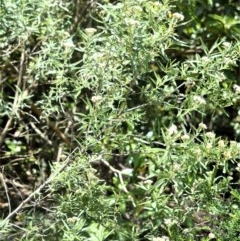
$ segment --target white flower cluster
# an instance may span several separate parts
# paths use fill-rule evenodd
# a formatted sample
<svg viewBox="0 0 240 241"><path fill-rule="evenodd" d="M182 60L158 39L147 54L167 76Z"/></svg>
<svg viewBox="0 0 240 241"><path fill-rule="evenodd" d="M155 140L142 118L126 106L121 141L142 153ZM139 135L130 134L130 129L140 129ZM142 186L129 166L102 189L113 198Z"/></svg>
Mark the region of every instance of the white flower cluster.
<svg viewBox="0 0 240 241"><path fill-rule="evenodd" d="M199 96L195 95L197 96L193 96L193 101L199 103L197 104L205 105L206 103L205 99L203 97Z"/></svg>
<svg viewBox="0 0 240 241"><path fill-rule="evenodd" d="M170 241L169 237L165 236L161 236L163 237L159 237L153 238L153 241Z"/></svg>
<svg viewBox="0 0 240 241"><path fill-rule="evenodd" d="M235 84L233 87L234 90L236 94L240 94L240 86Z"/></svg>
<svg viewBox="0 0 240 241"><path fill-rule="evenodd" d="M97 33L97 29L93 28L85 28L85 31L88 36L93 36L96 31Z"/></svg>
<svg viewBox="0 0 240 241"><path fill-rule="evenodd" d="M102 97L97 95L96 96L92 96L91 101L95 104L102 100Z"/></svg>
<svg viewBox="0 0 240 241"><path fill-rule="evenodd" d="M207 126L203 123L201 123L197 126L199 126L199 129L204 130L208 129L207 128Z"/></svg>
<svg viewBox="0 0 240 241"><path fill-rule="evenodd" d="M168 134L171 136L178 133L177 126L173 124L172 124L168 130Z"/></svg>
<svg viewBox="0 0 240 241"><path fill-rule="evenodd" d="M181 14L176 12L177 13L173 13L172 16L174 18L180 21L183 21L184 19L184 15Z"/></svg>

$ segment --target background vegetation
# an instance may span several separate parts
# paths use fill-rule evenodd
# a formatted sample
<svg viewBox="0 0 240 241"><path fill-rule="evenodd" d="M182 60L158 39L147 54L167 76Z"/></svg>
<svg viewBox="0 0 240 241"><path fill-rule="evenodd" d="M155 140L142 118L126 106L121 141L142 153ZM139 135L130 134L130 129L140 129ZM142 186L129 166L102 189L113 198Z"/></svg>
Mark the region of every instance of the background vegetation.
<svg viewBox="0 0 240 241"><path fill-rule="evenodd" d="M0 12L0 163L1 167L0 178L0 240L49 240L85 240L93 241L108 240L151 240L155 241L172 240L239 240L240 206L239 178L240 174L239 153L240 118L239 114L240 74L239 58L240 52L240 6L238 1L207 0L203 1L193 0L175 1L133 0L111 1L65 0L1 0Z"/></svg>

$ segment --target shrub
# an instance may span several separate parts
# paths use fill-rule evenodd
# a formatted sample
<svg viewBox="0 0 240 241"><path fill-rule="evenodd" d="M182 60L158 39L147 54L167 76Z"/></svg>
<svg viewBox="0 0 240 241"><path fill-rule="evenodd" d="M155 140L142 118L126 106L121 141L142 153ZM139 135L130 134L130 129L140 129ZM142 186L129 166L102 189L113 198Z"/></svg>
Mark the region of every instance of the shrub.
<svg viewBox="0 0 240 241"><path fill-rule="evenodd" d="M0 103L2 132L0 136L2 168L1 180L6 197L3 201L8 204L8 209L2 208L1 234L4 240L136 240L204 240L237 238L239 198L238 188L239 170L239 150L237 126L236 122L231 134L218 131L221 125L225 126L227 113L234 115L239 101L240 87L236 76L240 50L239 39L218 38L213 41L214 31L208 41L199 30L193 27L205 15L201 12L193 17L193 11L186 15L183 2L130 0L112 3L108 1L86 2L53 1L26 1L6 1L1 7L2 21L1 58L2 82ZM212 13L207 17L224 22L227 17L220 20ZM209 11L215 11L213 3L209 0ZM194 22L189 25L187 17L192 17ZM236 32L237 19L231 31ZM195 1L189 1L194 8ZM16 177L15 183L10 180Z"/></svg>

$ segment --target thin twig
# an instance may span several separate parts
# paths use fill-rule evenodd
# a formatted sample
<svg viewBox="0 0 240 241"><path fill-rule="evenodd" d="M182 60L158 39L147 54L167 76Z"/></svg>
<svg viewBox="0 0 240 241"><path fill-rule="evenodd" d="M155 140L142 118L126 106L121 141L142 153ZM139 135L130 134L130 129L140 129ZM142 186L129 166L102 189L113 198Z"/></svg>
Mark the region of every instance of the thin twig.
<svg viewBox="0 0 240 241"><path fill-rule="evenodd" d="M122 175L123 173L112 166L101 156L99 160L108 167L109 167L109 169L113 171L113 172L118 174L119 179L123 190L127 195L128 193L128 196L131 200L134 207L136 207L136 205L133 198L129 193L129 192L126 187L124 183Z"/></svg>
<svg viewBox="0 0 240 241"><path fill-rule="evenodd" d="M117 173L121 184L122 186L122 188L125 193L129 193L123 181L122 175L121 171L117 170L117 169L110 165L111 164L102 158L100 158L100 161L105 165L108 167L109 167L109 169L115 173Z"/></svg>
<svg viewBox="0 0 240 241"><path fill-rule="evenodd" d="M148 103L147 103L131 108L126 110L124 113L130 112L135 110L138 109L142 108L151 104L150 102Z"/></svg>
<svg viewBox="0 0 240 241"><path fill-rule="evenodd" d="M59 163L62 157L62 155L63 149L61 145L60 144L58 148L57 155L56 162Z"/></svg>
<svg viewBox="0 0 240 241"><path fill-rule="evenodd" d="M8 189L2 173L0 171L0 181L1 181L5 191L8 202L9 211L9 215L11 212L11 205L10 198L8 194Z"/></svg>
<svg viewBox="0 0 240 241"><path fill-rule="evenodd" d="M13 119L14 118L10 117L7 122L5 126L0 135L0 147L3 142L12 124Z"/></svg>
<svg viewBox="0 0 240 241"><path fill-rule="evenodd" d="M35 125L33 122L30 122L30 124L33 130L44 140L50 145L52 145L52 143L48 138L48 137L43 134Z"/></svg>

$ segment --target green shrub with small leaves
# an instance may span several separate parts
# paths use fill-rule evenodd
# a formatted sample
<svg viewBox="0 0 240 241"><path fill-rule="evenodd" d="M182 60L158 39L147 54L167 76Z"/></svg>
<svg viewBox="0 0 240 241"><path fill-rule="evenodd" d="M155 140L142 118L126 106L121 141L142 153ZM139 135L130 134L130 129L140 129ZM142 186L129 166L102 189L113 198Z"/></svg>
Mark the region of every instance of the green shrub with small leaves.
<svg viewBox="0 0 240 241"><path fill-rule="evenodd" d="M36 1L32 0L16 1L7 0L1 2L0 59L1 78L0 105L0 155L1 172L0 223L0 240L68 241L83 240L96 241L113 240L117 241L140 240L165 241L182 240L219 241L239 239L239 181L240 175L239 152L239 60L240 54L238 5L230 1L225 6L218 1L205 1L205 5L196 0L182 1L129 0L115 1L60 1L52 0Z"/></svg>

